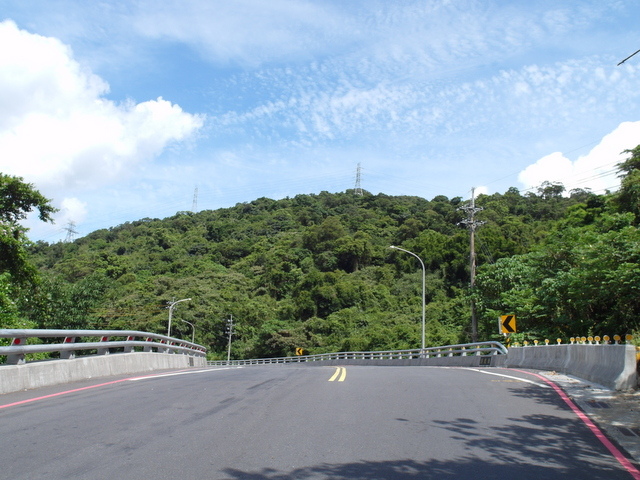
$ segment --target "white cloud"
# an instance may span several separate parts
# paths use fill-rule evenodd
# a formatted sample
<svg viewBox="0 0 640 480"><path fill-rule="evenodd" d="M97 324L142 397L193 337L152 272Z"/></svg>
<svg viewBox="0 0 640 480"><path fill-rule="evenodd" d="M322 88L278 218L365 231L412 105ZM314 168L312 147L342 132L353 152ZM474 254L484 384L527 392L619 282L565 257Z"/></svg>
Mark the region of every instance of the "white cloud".
<svg viewBox="0 0 640 480"><path fill-rule="evenodd" d="M66 198L62 200L60 210L56 215L56 223L60 225L63 224L69 224L73 222L75 224L82 223L85 219L87 215L87 203L84 202L74 197L75 198Z"/></svg>
<svg viewBox="0 0 640 480"><path fill-rule="evenodd" d="M573 171L573 163L560 152L555 152L539 159L536 163L529 166L518 175L518 180L528 188L534 187L539 185L546 181L553 182L560 182L564 179L572 177Z"/></svg>
<svg viewBox="0 0 640 480"><path fill-rule="evenodd" d="M591 190L595 193L602 193L606 190L614 190L618 188L620 183L616 165L626 159L628 155L621 152L637 147L640 142L640 122L622 122L614 131L604 137L599 144L587 154L572 161L559 151L541 158L536 162L519 173L518 180L528 189L534 188L546 181L563 183L567 192L577 188Z"/></svg>
<svg viewBox="0 0 640 480"><path fill-rule="evenodd" d="M210 59L217 62L234 62L250 65L256 65L278 59L307 56L326 50L328 45L350 41L354 28L327 4L319 5L310 1L271 0L267 2L259 0L238 0L234 2L224 2L168 0L161 3L141 1L137 6L137 15L133 23L135 29L143 35L153 38L161 38L195 45Z"/></svg>
<svg viewBox="0 0 640 480"><path fill-rule="evenodd" d="M475 187L474 193L476 197L480 195L489 195L489 188L486 186L477 186L479 187Z"/></svg>
<svg viewBox="0 0 640 480"><path fill-rule="evenodd" d="M183 112L180 107L160 98L137 104L130 102L119 105L103 97L108 91L108 84L74 60L71 50L56 39L35 35L19 29L12 21L0 22L0 44L12 47L0 49L0 171L19 176L48 192L77 188L90 189L120 179L131 171L131 167L154 158L173 142L187 139L203 125L204 117Z"/></svg>

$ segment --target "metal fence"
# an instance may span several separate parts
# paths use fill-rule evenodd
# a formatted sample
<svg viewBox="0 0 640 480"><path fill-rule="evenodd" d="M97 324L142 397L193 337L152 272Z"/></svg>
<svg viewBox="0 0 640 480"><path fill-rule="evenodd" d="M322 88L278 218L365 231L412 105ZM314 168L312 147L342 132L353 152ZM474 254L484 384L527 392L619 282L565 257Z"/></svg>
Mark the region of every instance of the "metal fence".
<svg viewBox="0 0 640 480"><path fill-rule="evenodd" d="M60 358L65 359L75 358L77 350L91 354L93 349L97 355L106 355L117 352L133 352L136 348L140 351L146 352L176 353L202 357L206 355L206 347L194 343L153 333L137 331L111 330L19 329L0 329L0 338L8 338L12 339L10 346L0 346L0 356L6 356L6 364L18 364L25 363L25 355L41 353L58 353ZM62 342L33 344L28 341L32 338L42 339L47 338L59 338Z"/></svg>
<svg viewBox="0 0 640 480"><path fill-rule="evenodd" d="M243 360L230 360L208 361L207 364L211 366L224 366L231 365L235 366L248 365L278 364L312 362L320 362L334 360L347 360L418 359L475 355L507 355L507 349L500 342L479 342L475 343L442 346L422 349L357 352L350 352L328 353L287 357L253 359Z"/></svg>

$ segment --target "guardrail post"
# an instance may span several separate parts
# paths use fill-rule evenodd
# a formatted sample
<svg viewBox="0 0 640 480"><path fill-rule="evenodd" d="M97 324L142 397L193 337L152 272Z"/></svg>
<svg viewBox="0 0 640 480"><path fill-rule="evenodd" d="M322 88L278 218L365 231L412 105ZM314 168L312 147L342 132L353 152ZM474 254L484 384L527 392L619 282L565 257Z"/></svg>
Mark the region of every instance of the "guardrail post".
<svg viewBox="0 0 640 480"><path fill-rule="evenodd" d="M15 365L24 364L25 362L25 358L24 354L12 354L7 356L6 363ZM11 346L18 346L26 344L26 337L17 337L12 340Z"/></svg>
<svg viewBox="0 0 640 480"><path fill-rule="evenodd" d="M124 352L127 353L131 353L134 351L134 347L132 346L128 346L124 347ZM126 340L127 341L135 341L136 337L134 336L128 336Z"/></svg>
<svg viewBox="0 0 640 480"><path fill-rule="evenodd" d="M75 357L75 351L73 350L66 350L60 352L60 358L63 359L74 359ZM75 343L76 337L65 337L64 342L64 344Z"/></svg>
<svg viewBox="0 0 640 480"><path fill-rule="evenodd" d="M109 355L110 351L109 352L109 348L98 348L97 350L97 354L100 355ZM100 342L107 342L109 341L109 337L107 336L102 336L100 340Z"/></svg>

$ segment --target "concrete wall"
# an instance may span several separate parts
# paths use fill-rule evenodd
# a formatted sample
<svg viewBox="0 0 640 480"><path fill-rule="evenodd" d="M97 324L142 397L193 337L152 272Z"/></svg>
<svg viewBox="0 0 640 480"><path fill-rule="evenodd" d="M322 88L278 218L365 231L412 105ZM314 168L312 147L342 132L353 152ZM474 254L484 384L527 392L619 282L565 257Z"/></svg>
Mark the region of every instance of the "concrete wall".
<svg viewBox="0 0 640 480"><path fill-rule="evenodd" d="M121 353L107 355L82 357L74 359L54 360L27 363L20 365L0 365L0 394L100 377L141 373L165 369L174 369L206 366L206 359L202 357L195 357L187 355L143 352Z"/></svg>
<svg viewBox="0 0 640 480"><path fill-rule="evenodd" d="M537 369L557 372L572 375L617 390L626 390L634 388L638 385L636 353L636 348L632 345L576 345L560 345L517 347L511 347L506 358L505 366Z"/></svg>
<svg viewBox="0 0 640 480"><path fill-rule="evenodd" d="M576 376L616 390L634 389L638 384L636 349L631 345L555 345L551 346L511 347L507 355L468 356L442 357L423 359L348 359L303 363L310 366L334 365L453 366L475 367L482 366L500 366L555 371ZM15 365L0 365L0 394L100 377L141 373L159 370L206 366L206 358L178 354L148 353L138 352L84 357L68 360L54 360Z"/></svg>

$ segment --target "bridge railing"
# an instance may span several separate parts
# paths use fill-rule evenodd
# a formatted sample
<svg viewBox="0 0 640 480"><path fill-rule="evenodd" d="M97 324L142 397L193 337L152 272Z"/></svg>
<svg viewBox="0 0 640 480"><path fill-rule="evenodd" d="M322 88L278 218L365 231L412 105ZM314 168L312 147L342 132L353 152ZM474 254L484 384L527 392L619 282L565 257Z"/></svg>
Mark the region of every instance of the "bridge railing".
<svg viewBox="0 0 640 480"><path fill-rule="evenodd" d="M134 351L136 347L144 352L176 353L202 357L206 356L206 347L187 341L148 332L117 330L77 330L55 329L0 329L0 338L7 338L12 339L10 346L0 346L0 356L6 356L6 364L20 364L25 363L25 355L41 353L58 353L61 359L68 359L75 358L76 351L87 351L96 350L98 355L108 355L113 350L121 350L126 353ZM28 344L29 338L60 338L61 342L41 344Z"/></svg>
<svg viewBox="0 0 640 480"><path fill-rule="evenodd" d="M289 363L320 362L334 360L370 360L393 359L419 359L439 357L447 357L477 355L507 355L507 349L499 342L479 342L474 343L450 345L421 349L374 351L359 351L302 355L290 357L264 358L259 359L207 361L207 364L211 366L279 364Z"/></svg>

